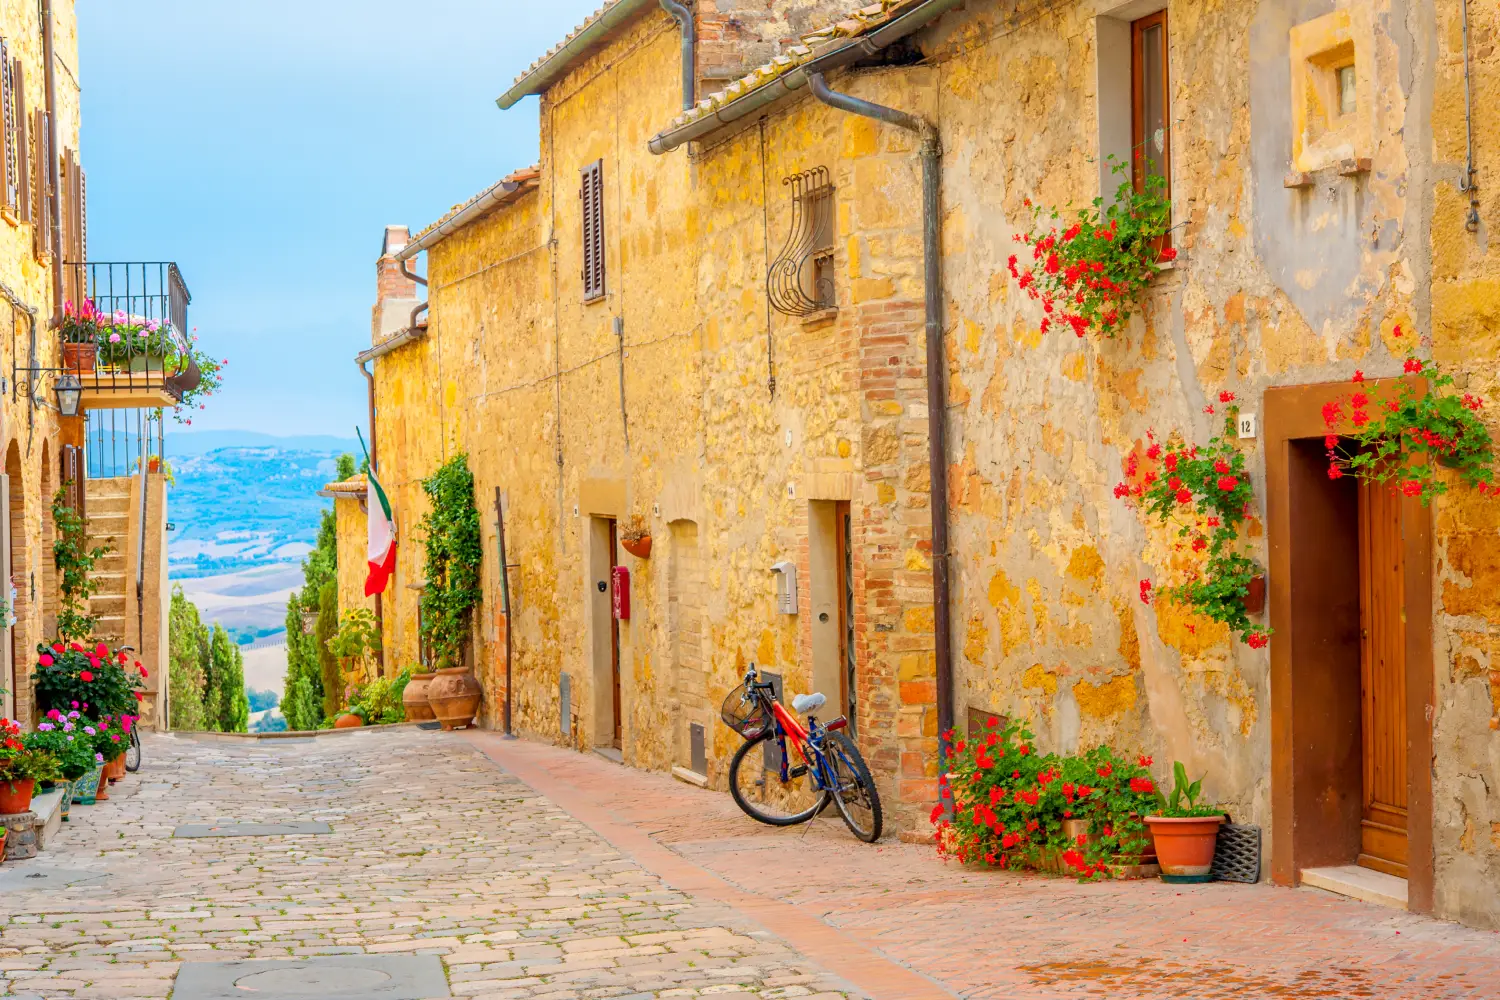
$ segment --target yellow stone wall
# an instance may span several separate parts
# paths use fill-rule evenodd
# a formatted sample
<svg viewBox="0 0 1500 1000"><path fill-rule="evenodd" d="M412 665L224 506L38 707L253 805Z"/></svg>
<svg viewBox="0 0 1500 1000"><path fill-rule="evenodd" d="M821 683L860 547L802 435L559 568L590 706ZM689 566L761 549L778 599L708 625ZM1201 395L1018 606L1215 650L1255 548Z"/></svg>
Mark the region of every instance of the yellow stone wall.
<svg viewBox="0 0 1500 1000"><path fill-rule="evenodd" d="M590 514L644 519L656 542L650 560L621 556L632 575L634 617L621 628L625 760L652 768L684 763L683 724L701 719L709 732L710 777L719 783L735 740L712 715L748 660L786 674L788 695L811 688L808 501L849 499L856 524L861 744L907 827L931 798L935 769L918 165L911 136L798 98L688 150L653 158L644 141L677 113L677 36L670 20L652 15L641 20L543 95L540 190L452 236L430 252L431 334L377 361L381 463L400 519L404 549L386 628L404 657L414 657L419 479L457 449L471 453L486 529L485 605L476 628L487 725L498 722L493 489L505 492L515 595L517 728L560 740L557 675L567 672L584 745L609 742L596 698ZM1204 410L1232 391L1253 412L1266 388L1396 373L1413 342L1493 399L1500 268L1487 242L1500 210L1494 185L1481 186L1478 233L1464 228L1462 62L1456 4L1169 2L1177 263L1151 286L1142 315L1115 341L1039 332L1040 312L1008 280L1005 263L1029 217L1025 199L1061 207L1093 200L1099 185L1099 22L1113 5L1088 0L1013 11L1014 4L969 5L918 36L925 64L835 74L836 88L932 118L943 136L943 255L954 547L954 645L959 722L972 707L1027 721L1047 748L1071 752L1103 741L1186 763L1239 820L1270 828L1270 657L1173 608L1142 605L1137 581L1170 576L1173 541L1111 495L1127 455L1152 431L1205 441L1221 424ZM1435 818L1439 914L1500 925L1500 756L1489 719L1500 714L1495 506L1459 489L1434 506ZM1293 28L1346 8L1370 110L1367 174L1318 171L1309 187L1287 187L1294 146ZM811 323L767 313L763 269L788 227L785 174L826 165L837 188L837 315ZM605 165L609 296L580 302L577 170L600 157ZM1496 0L1473 0L1475 93L1500 87ZM1500 153L1500 110L1480 99L1474 120L1481 179ZM803 614L776 615L771 562L797 561ZM1242 442L1262 498L1265 460L1260 439ZM704 683L682 646L700 618ZM1249 526L1253 554L1267 563L1260 501Z"/></svg>
<svg viewBox="0 0 1500 1000"><path fill-rule="evenodd" d="M362 498L355 496L335 496L334 507L337 529L337 599L340 615L346 610L358 608L374 609L374 598L364 596L364 585L368 574L367 551L367 520Z"/></svg>
<svg viewBox="0 0 1500 1000"><path fill-rule="evenodd" d="M26 372L20 371L20 393L6 391L0 401L0 441L5 441L5 472L10 476L13 534L12 582L16 589L17 623L10 638L14 663L13 676L0 676L0 685L10 689L4 696L4 711L25 722L32 722L32 699L29 680L37 643L44 637L43 598L47 588L55 585L50 567L52 557L43 536L43 518L50 519L51 494L57 489L58 423L50 375L35 387L36 405L27 403ZM37 365L56 368L59 348L52 325L52 273L49 263L33 255L33 225L19 222L0 210L0 280L22 302L36 310ZM0 31L11 57L22 61L27 111L45 107L45 77L39 5L31 0L0 1ZM53 5L60 149L79 149L79 94L76 20L73 0L56 0ZM0 339L0 363L8 378L13 366L30 367L28 314L0 297L0 329L11 328Z"/></svg>

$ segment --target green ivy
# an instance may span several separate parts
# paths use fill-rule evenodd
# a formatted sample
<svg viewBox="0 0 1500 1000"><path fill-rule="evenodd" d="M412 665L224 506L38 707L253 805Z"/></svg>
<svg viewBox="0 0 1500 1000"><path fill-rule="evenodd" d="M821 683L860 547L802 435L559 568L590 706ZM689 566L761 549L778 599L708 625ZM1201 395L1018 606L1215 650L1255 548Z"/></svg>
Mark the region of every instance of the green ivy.
<svg viewBox="0 0 1500 1000"><path fill-rule="evenodd" d="M421 597L422 638L438 661L458 662L470 633L471 613L482 597L481 574L483 555L479 515L476 507L474 480L465 454L460 452L421 483L430 505L420 524L424 535L426 585Z"/></svg>
<svg viewBox="0 0 1500 1000"><path fill-rule="evenodd" d="M96 617L87 613L88 599L97 591L97 585L90 576L96 562L112 550L106 545L89 548L86 521L67 501L68 487L67 483L53 496L51 512L56 530L53 551L59 584L59 611L57 617L58 635L64 639L85 639L91 636L96 625Z"/></svg>

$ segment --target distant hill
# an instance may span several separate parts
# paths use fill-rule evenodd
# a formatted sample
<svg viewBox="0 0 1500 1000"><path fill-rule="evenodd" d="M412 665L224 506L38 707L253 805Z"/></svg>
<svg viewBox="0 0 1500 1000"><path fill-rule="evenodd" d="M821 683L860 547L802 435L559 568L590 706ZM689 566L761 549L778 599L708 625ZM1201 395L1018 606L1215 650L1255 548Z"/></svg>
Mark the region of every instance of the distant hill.
<svg viewBox="0 0 1500 1000"><path fill-rule="evenodd" d="M170 431L166 436L166 450L168 457L174 461L179 457L198 456L223 448L267 447L291 451L304 451L336 454L348 451L357 456L361 454L358 440L354 437L343 438L330 435L311 435L280 437L253 431L235 430L209 430L205 431Z"/></svg>

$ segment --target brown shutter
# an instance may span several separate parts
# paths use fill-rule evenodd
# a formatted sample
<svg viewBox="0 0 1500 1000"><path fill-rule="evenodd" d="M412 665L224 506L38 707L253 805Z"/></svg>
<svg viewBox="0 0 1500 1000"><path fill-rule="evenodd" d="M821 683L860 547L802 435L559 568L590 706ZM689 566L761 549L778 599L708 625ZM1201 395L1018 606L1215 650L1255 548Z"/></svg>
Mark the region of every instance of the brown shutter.
<svg viewBox="0 0 1500 1000"><path fill-rule="evenodd" d="M29 132L25 98L24 73L21 61L18 57L12 64L12 87L15 95L14 110L17 124L16 131L17 183L17 209L21 221L29 222L33 220L30 177L30 147L28 139Z"/></svg>
<svg viewBox="0 0 1500 1000"><path fill-rule="evenodd" d="M582 264L582 282L585 302L601 298L605 293L605 253L602 161L598 160L581 170L581 202L583 259Z"/></svg>
<svg viewBox="0 0 1500 1000"><path fill-rule="evenodd" d="M17 122L15 117L14 84L8 46L4 40L0 38L0 103L3 107L3 113L0 117L3 121L4 139L3 159L0 164L3 168L4 194L4 206L14 214L17 207L18 177L16 133Z"/></svg>
<svg viewBox="0 0 1500 1000"><path fill-rule="evenodd" d="M35 168L33 172L35 195L33 202L35 207L34 226L36 251L39 256L52 254L51 200L54 195L51 183L52 173L50 167L52 154L49 138L48 115L44 109L37 109L33 115L34 133Z"/></svg>

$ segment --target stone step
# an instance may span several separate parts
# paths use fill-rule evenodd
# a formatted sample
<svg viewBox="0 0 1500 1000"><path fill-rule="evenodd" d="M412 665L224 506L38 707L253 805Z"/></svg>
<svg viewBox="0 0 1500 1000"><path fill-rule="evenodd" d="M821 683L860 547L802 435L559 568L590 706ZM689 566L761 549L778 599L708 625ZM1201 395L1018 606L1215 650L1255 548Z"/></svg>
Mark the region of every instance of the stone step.
<svg viewBox="0 0 1500 1000"><path fill-rule="evenodd" d="M89 613L98 616L124 616L126 604L126 598L123 593L109 594L100 593L93 596L89 599Z"/></svg>

